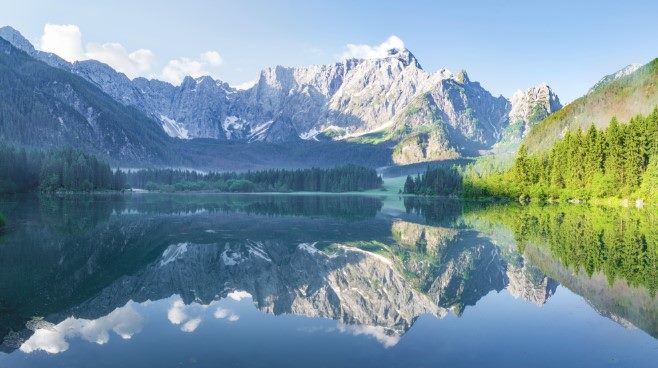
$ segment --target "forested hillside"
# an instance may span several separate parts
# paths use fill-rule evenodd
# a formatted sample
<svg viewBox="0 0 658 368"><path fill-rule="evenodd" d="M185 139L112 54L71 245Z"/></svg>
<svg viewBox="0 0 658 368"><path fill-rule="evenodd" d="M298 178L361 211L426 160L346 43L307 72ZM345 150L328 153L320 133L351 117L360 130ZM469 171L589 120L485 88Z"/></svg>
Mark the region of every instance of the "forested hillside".
<svg viewBox="0 0 658 368"><path fill-rule="evenodd" d="M121 161L132 161L163 162L172 159L171 140L162 130L159 125L135 109L123 105L116 101L89 82L66 71L52 67L29 56L0 37L0 140L28 146L44 148L70 145L87 152Z"/></svg>
<svg viewBox="0 0 658 368"><path fill-rule="evenodd" d="M70 191L119 190L125 188L125 175L120 171L113 171L107 163L99 160L93 156L71 148L56 149L45 151L18 149L11 146L0 144L0 194L7 194L34 191L39 190L43 192Z"/></svg>
<svg viewBox="0 0 658 368"><path fill-rule="evenodd" d="M499 196L545 200L560 199L586 200L591 198L624 197L658 200L658 108L649 115L633 117L627 124L620 124L616 118L612 118L607 129L599 130L592 126L585 132L578 130L568 133L547 152L530 154L525 145L520 148L512 168L506 172L497 174L469 175L465 178L464 191L467 196Z"/></svg>
<svg viewBox="0 0 658 368"><path fill-rule="evenodd" d="M569 131L574 132L579 129L585 131L592 125L599 129L605 129L611 121L611 117L616 117L621 121L627 121L637 115L648 115L658 104L658 59L655 59L634 72L617 78L610 76L606 77L587 94L567 105L560 110L550 115L530 131L524 142L529 153L533 153L550 150L554 143L562 137L564 133Z"/></svg>

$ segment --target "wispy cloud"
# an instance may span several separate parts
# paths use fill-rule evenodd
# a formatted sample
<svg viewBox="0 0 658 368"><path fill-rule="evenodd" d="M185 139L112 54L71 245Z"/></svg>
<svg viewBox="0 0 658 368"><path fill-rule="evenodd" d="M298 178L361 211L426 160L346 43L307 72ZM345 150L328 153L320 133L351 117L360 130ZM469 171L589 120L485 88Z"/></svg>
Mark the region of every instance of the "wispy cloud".
<svg viewBox="0 0 658 368"><path fill-rule="evenodd" d="M216 77L217 68L223 64L223 59L218 51L211 50L202 53L196 58L183 57L169 60L159 74L153 71L156 59L154 52L148 49L139 49L132 51L127 50L121 43L114 42L102 43L89 43L83 45L83 37L80 28L73 24L46 24L38 46L41 50L54 53L70 62L93 59L107 64L116 70L123 73L131 79L140 76L149 76L164 80L173 84L180 84L186 75L196 78L206 75Z"/></svg>
<svg viewBox="0 0 658 368"><path fill-rule="evenodd" d="M145 49L140 49L130 52L122 45L114 42L108 43L90 43L83 47L82 40L82 33L77 25L69 24L64 25L52 24L46 24L40 40L39 48L44 51L55 53L64 59L70 62L91 59L97 60L107 64L118 71L123 73L132 78L143 75L151 70L155 59L154 54L151 50Z"/></svg>
<svg viewBox="0 0 658 368"><path fill-rule="evenodd" d="M255 80L250 80L245 82L234 85L231 86L234 88L240 90L245 90L250 88L256 84L257 82L257 80L253 79Z"/></svg>
<svg viewBox="0 0 658 368"><path fill-rule="evenodd" d="M158 78L173 84L180 84L187 75L196 78L206 75L216 76L213 70L221 65L223 61L220 55L217 51L208 51L199 55L199 57L194 59L184 57L176 59L170 60L164 68Z"/></svg>
<svg viewBox="0 0 658 368"><path fill-rule="evenodd" d="M341 59L350 59L354 58L359 59L368 59L381 58L387 56L389 49L403 49L405 46L403 41L399 37L392 35L379 45L355 44L347 44L346 48L340 56Z"/></svg>
<svg viewBox="0 0 658 368"><path fill-rule="evenodd" d="M87 45L85 55L90 59L98 60L111 66L118 71L122 72L131 78L142 75L150 71L155 59L155 55L151 50L145 49L139 49L129 53L124 46L118 43L107 43L101 44L91 43Z"/></svg>
<svg viewBox="0 0 658 368"><path fill-rule="evenodd" d="M42 321L38 323L31 337L20 346L20 350L25 353L31 353L39 350L54 354L66 351L69 347L69 339L78 338L99 344L106 344L110 338L110 330L124 339L129 339L135 334L141 331L145 320L133 307L134 303L130 302L124 306L116 309L107 315L93 320L82 319L70 317L55 325Z"/></svg>

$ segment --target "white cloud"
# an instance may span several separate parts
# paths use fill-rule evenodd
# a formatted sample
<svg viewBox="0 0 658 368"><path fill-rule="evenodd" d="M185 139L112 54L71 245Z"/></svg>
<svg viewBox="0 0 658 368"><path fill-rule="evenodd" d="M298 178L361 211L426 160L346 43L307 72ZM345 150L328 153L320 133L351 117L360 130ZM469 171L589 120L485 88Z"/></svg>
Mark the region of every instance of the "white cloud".
<svg viewBox="0 0 658 368"><path fill-rule="evenodd" d="M233 291L229 293L226 296L236 301L239 301L246 298L250 298L252 297L251 294L246 291Z"/></svg>
<svg viewBox="0 0 658 368"><path fill-rule="evenodd" d="M359 59L369 59L386 57L388 54L388 50L393 49L404 49L404 42L398 37L394 35L388 37L386 41L378 45L354 44L350 44L346 45L346 49L340 56L341 59L350 59L354 58Z"/></svg>
<svg viewBox="0 0 658 368"><path fill-rule="evenodd" d="M217 51L208 51L201 54L201 60L209 64L214 66L218 66L222 64L222 59L220 55Z"/></svg>
<svg viewBox="0 0 658 368"><path fill-rule="evenodd" d="M130 53L120 43L105 43L103 44L91 43L87 45L85 55L87 58L96 60L108 64L116 70L125 74L130 78L134 78L150 71L155 58L154 54L151 50L145 49L139 49Z"/></svg>
<svg viewBox="0 0 658 368"><path fill-rule="evenodd" d="M122 44L114 42L102 43L89 43L83 46L82 34L78 26L70 24L66 25L46 24L40 40L39 48L43 51L55 53L69 62L91 59L100 61L107 64L116 70L125 74L131 79L140 76L151 76L175 84L180 84L186 75L196 78L206 75L216 76L215 69L222 65L223 60L219 52L211 50L201 53L196 59L184 57L169 60L158 76L152 72L155 62L155 55L150 49L139 49L132 51L127 50Z"/></svg>
<svg viewBox="0 0 658 368"><path fill-rule="evenodd" d="M347 325L340 324L338 327L338 331L351 334L355 336L364 335L372 337L382 344L385 348L389 348L395 346L400 341L400 336L394 333L388 333L384 327L380 326L358 325Z"/></svg>
<svg viewBox="0 0 658 368"><path fill-rule="evenodd" d="M250 88L254 86L257 82L257 81L255 78L254 80L250 80L236 85L232 85L233 88L240 90L245 90Z"/></svg>
<svg viewBox="0 0 658 368"><path fill-rule="evenodd" d="M46 24L40 40L40 49L44 51L54 53L66 60L70 62L86 59L82 46L82 36L79 27L75 25L66 25Z"/></svg>
<svg viewBox="0 0 658 368"><path fill-rule="evenodd" d="M218 319L222 319L228 317L231 313L231 311L230 310L219 307L214 313L214 317Z"/></svg>
<svg viewBox="0 0 658 368"><path fill-rule="evenodd" d="M185 76L189 76L196 78L207 75L215 76L211 70L216 68L222 64L222 59L220 55L217 51L208 51L199 55L199 59L191 59L186 57L170 60L167 65L163 68L162 72L159 78L176 85L181 83Z"/></svg>
<svg viewBox="0 0 658 368"><path fill-rule="evenodd" d="M214 317L218 319L225 319L225 317L228 321L233 322L239 320L240 316L236 314L231 311L231 310L219 307L215 310L214 315Z"/></svg>
<svg viewBox="0 0 658 368"><path fill-rule="evenodd" d="M125 47L119 43L88 43L84 48L82 42L82 35L78 26L70 24L68 25L46 24L40 40L39 48L44 51L54 53L66 60L70 62L92 59L105 63L109 65L116 70L125 74L130 78L134 78L150 71L155 60L154 54L151 50L145 49L141 49L131 52L127 51Z"/></svg>
<svg viewBox="0 0 658 368"><path fill-rule="evenodd" d="M135 310L131 301L123 307L118 308L106 316L94 320L80 319L74 317L70 317L56 325L43 323L34 330L34 334L20 346L20 350L26 353L30 353L39 350L54 354L68 350L69 346L68 339L78 337L90 342L94 342L98 344L104 344L108 342L110 337L109 331L112 331L124 339L129 339L135 334L141 331L144 320Z"/></svg>
<svg viewBox="0 0 658 368"><path fill-rule="evenodd" d="M172 305L168 311L167 317L170 322L177 325L182 323L188 318L185 312L185 303L180 299L176 299L172 304Z"/></svg>
<svg viewBox="0 0 658 368"><path fill-rule="evenodd" d="M197 318L187 321L180 329L184 332L191 332L195 331L200 324L201 322L201 318Z"/></svg>

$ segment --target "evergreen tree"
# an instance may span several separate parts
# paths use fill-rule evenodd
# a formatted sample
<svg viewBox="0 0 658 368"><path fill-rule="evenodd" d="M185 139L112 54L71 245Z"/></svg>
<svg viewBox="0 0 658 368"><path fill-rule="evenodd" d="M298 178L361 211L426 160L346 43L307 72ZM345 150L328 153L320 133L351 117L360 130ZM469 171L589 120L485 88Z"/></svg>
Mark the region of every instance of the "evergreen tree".
<svg viewBox="0 0 658 368"><path fill-rule="evenodd" d="M653 113L645 117L638 116L622 125L613 117L608 128L600 131L591 126L584 135L580 130L573 132L568 132L545 154L529 155L525 146L521 146L515 158L513 166L505 173L487 176L470 175L465 182L465 193L472 195L502 195L510 197L528 196L534 198L588 199L592 197L623 196L632 196L638 193L653 193L650 188L654 175L650 164L658 155L658 107Z"/></svg>
<svg viewBox="0 0 658 368"><path fill-rule="evenodd" d="M45 152L41 151L28 151L23 148L19 149L0 143L0 169L2 173L0 180L0 193L9 193L26 192L36 190L51 192L60 190L69 191L83 191L116 189L111 180L111 170L108 164L100 161L95 157L70 148L56 149Z"/></svg>
<svg viewBox="0 0 658 368"><path fill-rule="evenodd" d="M648 199L658 200L658 156L653 156L651 159L646 171L643 173L642 179L640 193Z"/></svg>
<svg viewBox="0 0 658 368"><path fill-rule="evenodd" d="M403 193L408 194L412 194L416 192L415 187L415 185L414 181L411 176L407 176L404 186Z"/></svg>

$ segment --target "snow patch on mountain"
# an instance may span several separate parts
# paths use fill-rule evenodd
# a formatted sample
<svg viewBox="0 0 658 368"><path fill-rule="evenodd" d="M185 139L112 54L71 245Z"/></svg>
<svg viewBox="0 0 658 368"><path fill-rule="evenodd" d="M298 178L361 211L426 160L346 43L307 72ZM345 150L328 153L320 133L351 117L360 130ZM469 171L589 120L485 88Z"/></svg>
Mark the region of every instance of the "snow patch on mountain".
<svg viewBox="0 0 658 368"><path fill-rule="evenodd" d="M221 258L224 264L228 266L234 266L239 264L245 261L244 257L243 259L241 255L242 254L227 249L221 254Z"/></svg>
<svg viewBox="0 0 658 368"><path fill-rule="evenodd" d="M160 266L163 266L168 264L183 256L187 252L189 243L181 243L170 245L163 253L161 257Z"/></svg>
<svg viewBox="0 0 658 368"><path fill-rule="evenodd" d="M175 138L186 139L190 139L187 129L175 120L168 117L164 115L160 115L160 120L162 123L162 127L165 132L170 136Z"/></svg>
<svg viewBox="0 0 658 368"><path fill-rule="evenodd" d="M298 244L298 246L299 249L307 252L313 255L315 255L321 253L315 246L316 243L302 243Z"/></svg>
<svg viewBox="0 0 658 368"><path fill-rule="evenodd" d="M248 140L251 142L260 141L264 140L265 134L266 134L268 129L274 122L274 120L270 120L263 123L257 125L251 128L251 129Z"/></svg>
<svg viewBox="0 0 658 368"><path fill-rule="evenodd" d="M226 117L222 123L222 128L226 134L226 138L230 140L243 138L245 129L247 128L247 123L243 120L236 116L231 115Z"/></svg>

